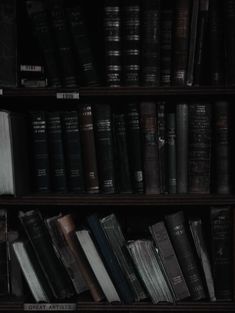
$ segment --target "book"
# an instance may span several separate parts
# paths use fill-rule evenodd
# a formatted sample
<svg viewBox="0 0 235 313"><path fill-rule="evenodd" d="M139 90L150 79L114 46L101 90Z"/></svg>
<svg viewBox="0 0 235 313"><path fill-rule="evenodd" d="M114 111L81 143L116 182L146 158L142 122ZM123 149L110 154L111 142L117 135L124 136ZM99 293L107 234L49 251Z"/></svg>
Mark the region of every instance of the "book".
<svg viewBox="0 0 235 313"><path fill-rule="evenodd" d="M64 239L68 246L68 249L72 255L75 259L77 264L79 268L84 281L89 290L94 301L98 302L104 299L104 295L88 261L77 239L76 234L76 227L74 219L71 214L66 214L66 215L59 217L57 220L58 225Z"/></svg>
<svg viewBox="0 0 235 313"><path fill-rule="evenodd" d="M231 301L233 296L232 293L233 288L232 285L233 284L231 275L232 267L232 222L231 207L222 206L220 207L211 207L210 214L211 236L211 241L212 265L214 281L216 299L219 301Z"/></svg>
<svg viewBox="0 0 235 313"><path fill-rule="evenodd" d="M123 84L127 86L136 86L140 85L140 0L128 0L123 3L122 8L121 18L122 32L122 43L123 77Z"/></svg>
<svg viewBox="0 0 235 313"><path fill-rule="evenodd" d="M176 106L176 160L176 165L177 193L188 193L188 179L189 171L188 166L189 142L189 105L186 103L177 103ZM193 114L191 118L194 118Z"/></svg>
<svg viewBox="0 0 235 313"><path fill-rule="evenodd" d="M36 302L50 302L53 297L50 289L38 263L33 251L28 241L17 241L13 243L13 249L15 253L19 263L24 276L32 294Z"/></svg>
<svg viewBox="0 0 235 313"><path fill-rule="evenodd" d="M122 269L126 276L131 287L134 292L135 296L135 300L138 301L145 299L147 296L142 286L138 276L132 262L126 246L127 243L125 239L120 225L115 215L111 214L100 219L100 222L115 255Z"/></svg>
<svg viewBox="0 0 235 313"><path fill-rule="evenodd" d="M82 152L84 174L85 190L89 193L98 193L100 189L99 184L98 170L96 152L93 116L93 111L91 105L85 104L80 107L78 112L80 128Z"/></svg>
<svg viewBox="0 0 235 313"><path fill-rule="evenodd" d="M2 195L6 194L11 195L18 195L28 193L30 189L29 160L28 149L29 140L28 136L26 118L23 113L18 113L7 111L2 110L0 113L0 182L0 194Z"/></svg>
<svg viewBox="0 0 235 313"><path fill-rule="evenodd" d="M52 87L62 87L61 75L58 60L56 53L56 47L54 39L52 35L52 30L50 26L48 21L48 17L44 2L35 0L27 0L26 3L27 11L31 20L32 27L34 31L35 36L38 41L39 47L42 53L49 85Z"/></svg>
<svg viewBox="0 0 235 313"><path fill-rule="evenodd" d="M210 301L216 301L214 284L211 266L209 258L209 256L204 238L204 236L202 226L202 220L199 218L193 218L195 219L190 219L189 222L190 228L194 242L196 249L197 254L200 260L205 278L206 283Z"/></svg>
<svg viewBox="0 0 235 313"><path fill-rule="evenodd" d="M114 285L105 267L101 258L91 237L91 235L89 231L85 229L81 230L76 231L76 235L84 252L93 271L99 283L108 302L119 302L121 301L116 290Z"/></svg>
<svg viewBox="0 0 235 313"><path fill-rule="evenodd" d="M3 209L0 209L0 269L1 273L0 280L0 296L9 296L10 294L11 281L10 280L10 262L9 257L8 236L8 215L7 210Z"/></svg>
<svg viewBox="0 0 235 313"><path fill-rule="evenodd" d="M46 114L44 111L31 111L29 114L30 133L31 151L31 174L33 187L33 191L38 192L48 192L51 190L50 173L50 167L48 139L48 133Z"/></svg>
<svg viewBox="0 0 235 313"><path fill-rule="evenodd" d="M0 39L1 37L0 46L0 65L1 69L0 74L0 87L17 87L17 58L18 54L17 43L17 0L3 0L0 4L0 21L1 25L0 30Z"/></svg>
<svg viewBox="0 0 235 313"><path fill-rule="evenodd" d="M159 160L158 139L157 116L157 110L155 102L140 102L140 116L142 137L143 147L143 167L144 171L145 193L148 194L160 194L160 183Z"/></svg>
<svg viewBox="0 0 235 313"><path fill-rule="evenodd" d="M211 187L211 149L212 145L211 120L211 107L210 103L201 102L189 103L189 153L188 157L189 171L189 184L188 189L190 193L210 193Z"/></svg>
<svg viewBox="0 0 235 313"><path fill-rule="evenodd" d="M107 104L98 104L94 106L94 124L96 144L97 158L99 177L100 189L102 193L114 193L116 189L115 172L115 164L113 148L114 144L113 142L112 115L111 106Z"/></svg>
<svg viewBox="0 0 235 313"><path fill-rule="evenodd" d="M138 193L144 193L144 184L143 165L142 150L141 129L140 120L139 105L136 103L127 103L126 117L127 139L128 152L130 168L130 172L133 192Z"/></svg>
<svg viewBox="0 0 235 313"><path fill-rule="evenodd" d="M80 134L80 130L78 116L78 111L66 111L61 113L62 131L62 138L64 149L65 166L66 168L67 186L69 191L75 193L83 193L85 189L84 183L84 179L82 153L81 141Z"/></svg>
<svg viewBox="0 0 235 313"><path fill-rule="evenodd" d="M172 193L176 193L177 187L176 163L176 117L174 112L171 112L167 113L167 122L166 120L167 126L167 177L167 189L170 194Z"/></svg>
<svg viewBox="0 0 235 313"><path fill-rule="evenodd" d="M47 124L48 142L49 148L50 170L51 184L53 192L67 192L67 182L65 162L64 151L63 139L62 134L62 126L61 117L59 112L54 111L54 112L46 112Z"/></svg>
<svg viewBox="0 0 235 313"><path fill-rule="evenodd" d="M64 265L67 272L73 284L75 290L77 294L79 294L89 289L88 288L83 277L81 270L73 254L66 241L62 231L57 221L63 215L59 214L60 215L53 216L44 220L52 240L53 246L58 256L61 260Z"/></svg>
<svg viewBox="0 0 235 313"><path fill-rule="evenodd" d="M139 274L142 279L149 294L153 303L166 302L170 302L170 303L174 302L174 298L170 288L164 275L158 258L157 253L151 240L134 240L128 242L128 248L136 267L138 270Z"/></svg>
<svg viewBox="0 0 235 313"><path fill-rule="evenodd" d="M153 238L155 244L159 252L159 256L161 259L162 263L171 285L174 293L175 299L177 301L187 298L190 296L189 290L184 277L174 250L165 225L163 221L161 221L149 226L149 230Z"/></svg>
<svg viewBox="0 0 235 313"><path fill-rule="evenodd" d="M160 0L148 0L143 2L141 7L140 22L141 44L141 81L142 85L147 86L158 86L160 81Z"/></svg>
<svg viewBox="0 0 235 313"><path fill-rule="evenodd" d="M167 229L174 248L181 268L187 285L191 296L192 300L199 300L205 298L205 292L200 271L197 261L196 257L196 253L194 252L193 247L190 241L190 234L187 228L183 211L178 211L178 212L171 214L166 215L165 218Z"/></svg>
<svg viewBox="0 0 235 313"><path fill-rule="evenodd" d="M31 244L37 259L49 285L53 295L57 299L63 299L68 298L74 295L74 290L71 282L60 260L57 256L53 248L51 239L46 227L43 219L39 211L35 210L25 212L21 211L19 213L19 218L22 225Z"/></svg>
<svg viewBox="0 0 235 313"><path fill-rule="evenodd" d="M106 84L111 87L120 87L122 83L122 56L121 41L122 43L121 34L121 9L120 0L106 0L104 4L104 28L105 62L105 70Z"/></svg>
<svg viewBox="0 0 235 313"><path fill-rule="evenodd" d="M160 180L160 187L161 193L166 193L167 191L167 121L166 123L167 114L166 109L167 111L167 102L163 100L164 101L158 101L157 106L157 110L158 130L158 138L159 156L159 160Z"/></svg>
<svg viewBox="0 0 235 313"><path fill-rule="evenodd" d="M103 260L106 268L116 288L121 300L125 303L129 304L134 301L134 294L130 287L127 279L123 272L119 263L110 245L97 215L93 214L87 217L87 222L90 229L93 235L94 240L96 245L99 250Z"/></svg>

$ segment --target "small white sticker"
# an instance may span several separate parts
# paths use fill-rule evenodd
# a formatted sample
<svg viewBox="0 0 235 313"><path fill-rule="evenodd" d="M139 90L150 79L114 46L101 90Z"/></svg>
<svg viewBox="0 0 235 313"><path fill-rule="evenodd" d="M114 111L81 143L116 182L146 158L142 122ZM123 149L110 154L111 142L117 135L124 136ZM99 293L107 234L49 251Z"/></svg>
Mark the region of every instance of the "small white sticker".
<svg viewBox="0 0 235 313"><path fill-rule="evenodd" d="M59 99L75 100L76 98L76 100L79 99L79 92L59 92L57 93L56 94L56 98Z"/></svg>
<svg viewBox="0 0 235 313"><path fill-rule="evenodd" d="M3 95L3 89L0 89L0 95Z"/></svg>

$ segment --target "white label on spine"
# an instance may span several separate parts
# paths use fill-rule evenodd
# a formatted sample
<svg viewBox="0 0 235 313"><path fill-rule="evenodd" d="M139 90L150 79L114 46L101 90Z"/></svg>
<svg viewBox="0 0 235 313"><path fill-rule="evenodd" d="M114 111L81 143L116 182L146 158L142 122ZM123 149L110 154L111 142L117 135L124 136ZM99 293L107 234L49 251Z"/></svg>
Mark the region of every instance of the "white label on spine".
<svg viewBox="0 0 235 313"><path fill-rule="evenodd" d="M25 303L24 306L24 311L75 311L76 309L76 303Z"/></svg>
<svg viewBox="0 0 235 313"><path fill-rule="evenodd" d="M3 95L3 89L0 89L0 95Z"/></svg>
<svg viewBox="0 0 235 313"><path fill-rule="evenodd" d="M62 99L75 100L79 99L79 92L60 92L56 93L56 98L58 99Z"/></svg>

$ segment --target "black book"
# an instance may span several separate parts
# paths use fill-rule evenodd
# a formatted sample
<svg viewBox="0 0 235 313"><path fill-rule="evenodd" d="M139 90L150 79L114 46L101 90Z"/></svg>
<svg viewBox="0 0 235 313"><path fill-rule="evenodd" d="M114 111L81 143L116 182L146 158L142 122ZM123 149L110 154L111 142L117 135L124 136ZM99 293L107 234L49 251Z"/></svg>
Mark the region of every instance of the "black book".
<svg viewBox="0 0 235 313"><path fill-rule="evenodd" d="M33 190L37 192L46 192L50 191L50 177L49 154L48 142L47 129L47 125L46 116L45 112L41 111L31 111L29 119L30 119L31 139L32 163L32 170Z"/></svg>
<svg viewBox="0 0 235 313"><path fill-rule="evenodd" d="M191 103L189 106L189 160L188 158L189 166L189 193L210 193L211 185L211 149L212 145L211 128L211 107L209 103Z"/></svg>
<svg viewBox="0 0 235 313"><path fill-rule="evenodd" d="M103 259L104 263L109 274L114 284L121 299L125 303L132 303L134 300L134 294L130 287L127 279L123 272L117 259L110 245L103 229L97 215L93 214L88 217L87 220L89 226L93 234L94 239Z"/></svg>
<svg viewBox="0 0 235 313"><path fill-rule="evenodd" d="M230 114L229 103L226 101L216 101L214 104L214 157L215 165L214 172L215 192L220 193L227 194L231 192L231 172L230 139L230 120L229 118Z"/></svg>
<svg viewBox="0 0 235 313"><path fill-rule="evenodd" d="M97 159L99 175L100 188L101 192L106 193L115 193L115 168L113 148L112 119L112 115L111 106L108 104L98 104L94 106L94 122L96 142Z"/></svg>
<svg viewBox="0 0 235 313"><path fill-rule="evenodd" d="M141 102L140 105L141 130L142 134L143 150L143 167L144 171L145 193L148 194L160 194L160 180L159 161L158 138L157 110L155 102Z"/></svg>
<svg viewBox="0 0 235 313"><path fill-rule="evenodd" d="M164 101L158 101L157 108L158 131L158 138L159 156L159 160L160 180L160 185L161 193L163 193L167 192L167 130L166 115L167 117L166 109L167 103Z"/></svg>
<svg viewBox="0 0 235 313"><path fill-rule="evenodd" d="M55 298L60 299L68 298L72 296L74 292L72 284L60 260L58 259L54 249L48 232L41 215L39 211L33 210L32 211L22 212L19 213L19 218L24 228L30 242L36 255L37 259L50 287Z"/></svg>
<svg viewBox="0 0 235 313"><path fill-rule="evenodd" d="M214 85L219 85L224 84L225 80L225 64L224 45L223 18L222 20L223 14L223 3L218 0L210 0L209 11L208 37L209 54L209 58L208 62L209 66L209 84Z"/></svg>
<svg viewBox="0 0 235 313"><path fill-rule="evenodd" d="M138 86L140 83L140 0L127 0L123 2L122 9L121 17L122 29L122 44L123 50L122 48L123 66L123 79L124 85L129 86Z"/></svg>
<svg viewBox="0 0 235 313"><path fill-rule="evenodd" d="M175 113L171 112L170 111L167 115L167 167L167 189L170 194L172 193L176 193L177 184L176 169L176 118Z"/></svg>
<svg viewBox="0 0 235 313"><path fill-rule="evenodd" d="M83 165L82 154L82 149L81 145L79 124L78 119L78 115L77 111L66 111L61 113L62 125L63 139L64 149L64 153L66 168L68 190L72 192L79 193L85 192L84 191Z"/></svg>
<svg viewBox="0 0 235 313"><path fill-rule="evenodd" d="M211 240L212 262L213 273L215 288L215 295L217 300L230 301L232 300L233 285L232 284L232 253L233 249L232 242L232 216L230 207L212 207L210 212L211 234Z"/></svg>
<svg viewBox="0 0 235 313"><path fill-rule="evenodd" d="M66 21L64 9L61 0L47 0L48 6L49 16L49 20L52 26L53 33L54 39L55 37L57 51L62 75L62 79L63 87L77 87L77 82L75 68L73 62L73 55L70 37L69 32Z"/></svg>
<svg viewBox="0 0 235 313"><path fill-rule="evenodd" d="M190 292L190 294L193 300L199 300L205 298L205 293L202 281L200 270L197 262L195 253L192 247L192 242L190 242L190 234L186 226L185 219L183 212L179 210L179 212L165 216L166 223L168 231L180 265L185 279Z"/></svg>
<svg viewBox="0 0 235 313"><path fill-rule="evenodd" d="M147 86L158 86L160 81L160 0L147 0L142 2L141 11L141 29L140 27L141 33L141 81L142 85Z"/></svg>
<svg viewBox="0 0 235 313"><path fill-rule="evenodd" d="M1 70L0 73L0 87L17 87L17 54L18 56L17 47L17 23L16 19L17 5L17 0L2 0L0 3L0 20L1 24L0 31L0 39L1 37L0 46L0 66Z"/></svg>
<svg viewBox="0 0 235 313"><path fill-rule="evenodd" d="M53 87L61 87L61 79L58 61L56 54L56 49L55 42L53 37L51 28L48 21L48 15L43 1L32 0L26 0L27 10L32 22L32 26L36 37L37 37L40 49L42 53L45 64L47 75L49 81L49 85Z"/></svg>
<svg viewBox="0 0 235 313"><path fill-rule="evenodd" d="M50 166L50 174L51 178L52 190L56 192L66 192L67 190L66 172L64 154L63 142L62 131L62 126L60 114L59 112L48 112L47 115L48 139L49 148Z"/></svg>
<svg viewBox="0 0 235 313"><path fill-rule="evenodd" d="M122 59L121 52L122 54L121 43L121 11L120 0L106 0L104 4L104 29L105 51L105 64L106 82L108 86L115 87L120 87L122 82Z"/></svg>
<svg viewBox="0 0 235 313"><path fill-rule="evenodd" d="M119 111L117 108L113 113L114 140L114 145L115 149L114 149L116 164L115 166L116 168L117 188L120 193L128 193L132 192L132 185L130 168L130 164L128 151L127 132L126 121L126 117L125 112Z"/></svg>
<svg viewBox="0 0 235 313"><path fill-rule="evenodd" d="M99 80L92 52L91 45L89 40L87 27L85 21L81 5L80 3L75 3L66 7L66 14L72 40L72 45L74 52L75 60L78 67L80 71L80 75L79 79L81 84L87 86L96 86L99 84Z"/></svg>
<svg viewBox="0 0 235 313"><path fill-rule="evenodd" d="M143 165L142 150L141 130L140 123L140 117L138 104L134 103L127 103L127 117L126 121L127 131L127 137L128 151L131 176L133 191L136 193L143 193L144 191Z"/></svg>
<svg viewBox="0 0 235 313"><path fill-rule="evenodd" d="M172 49L173 39L172 35L173 31L173 2L170 0L165 0L160 3L161 8L160 15L160 85L163 86L170 86L172 82Z"/></svg>
<svg viewBox="0 0 235 313"><path fill-rule="evenodd" d="M6 210L2 209L0 209L0 269L1 273L0 280L0 296L9 296L10 294L10 264L8 246L8 214Z"/></svg>
<svg viewBox="0 0 235 313"><path fill-rule="evenodd" d="M188 57L189 33L190 14L191 10L191 0L177 0L175 5L174 26L173 41L174 39L173 52L173 85L184 85L186 82L187 63Z"/></svg>

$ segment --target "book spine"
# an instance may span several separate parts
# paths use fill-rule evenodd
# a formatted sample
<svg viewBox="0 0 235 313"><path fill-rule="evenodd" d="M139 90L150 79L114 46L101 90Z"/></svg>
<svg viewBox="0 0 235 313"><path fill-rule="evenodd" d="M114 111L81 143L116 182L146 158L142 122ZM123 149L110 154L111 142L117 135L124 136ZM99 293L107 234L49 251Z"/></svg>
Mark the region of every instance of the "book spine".
<svg viewBox="0 0 235 313"><path fill-rule="evenodd" d="M95 86L99 85L99 80L97 71L94 63L94 59L88 37L88 31L84 19L81 9L80 5L76 5L71 7L66 8L66 14L67 18L72 39L72 41L75 53L74 53L81 72L81 77L82 83L86 86Z"/></svg>
<svg viewBox="0 0 235 313"><path fill-rule="evenodd" d="M105 62L106 76L106 82L108 86L113 87L121 87L122 77L121 42L121 23L120 0L106 0L104 7L104 29L105 51L105 56L106 64Z"/></svg>
<svg viewBox="0 0 235 313"><path fill-rule="evenodd" d="M27 6L28 12L31 19L34 30L44 57L46 72L49 81L49 85L53 87L61 87L61 79L59 70L58 61L56 57L55 46L54 40L48 22L48 17L42 1L28 1Z"/></svg>
<svg viewBox="0 0 235 313"><path fill-rule="evenodd" d="M3 296L8 296L10 293L10 262L8 254L8 215L6 210L2 209L0 211L0 267L1 271L0 282L0 295Z"/></svg>
<svg viewBox="0 0 235 313"><path fill-rule="evenodd" d="M49 149L50 163L51 171L52 189L57 192L67 192L67 185L65 167L64 153L63 146L62 129L61 120L59 112L48 112L47 115L48 137Z"/></svg>
<svg viewBox="0 0 235 313"><path fill-rule="evenodd" d="M214 104L215 111L214 112L214 133L215 149L214 154L215 152L215 176L216 192L222 194L229 194L231 191L231 170L230 163L231 165L230 156L230 127L229 116L230 112L229 107L229 103L226 101L216 101Z"/></svg>
<svg viewBox="0 0 235 313"><path fill-rule="evenodd" d="M208 23L209 0L200 0L200 6L198 20L198 31L196 47L195 56L194 80L194 85L199 85L203 84L203 79L204 67L206 51L206 38Z"/></svg>
<svg viewBox="0 0 235 313"><path fill-rule="evenodd" d="M17 58L18 54L17 41L17 0L2 0L0 3L1 25L0 32L1 43L0 50L0 65L1 69L0 74L0 87L17 87Z"/></svg>
<svg viewBox="0 0 235 313"><path fill-rule="evenodd" d="M212 259L213 274L214 278L215 288L215 293L217 300L230 301L232 300L232 279L231 275L232 267L232 222L231 209L228 207L211 207L211 237Z"/></svg>
<svg viewBox="0 0 235 313"><path fill-rule="evenodd" d="M112 279L115 286L120 297L124 303L132 303L134 300L134 295L128 283L127 279L124 275L118 261L115 256L113 251L103 230L97 215L93 214L87 218L88 224L93 234L96 243L103 258L106 267L109 274Z"/></svg>
<svg viewBox="0 0 235 313"><path fill-rule="evenodd" d="M172 2L168 0L163 1L165 2L161 2L160 21L160 85L163 86L170 86L172 82L172 48L173 40L172 36L173 30L173 11Z"/></svg>
<svg viewBox="0 0 235 313"><path fill-rule="evenodd" d="M113 113L114 134L115 150L116 158L115 156L116 161L117 185L118 191L121 193L132 193L132 187L130 169L130 164L128 152L127 139L126 117L124 112L119 112L117 111Z"/></svg>
<svg viewBox="0 0 235 313"><path fill-rule="evenodd" d="M121 17L122 17L122 24L123 56L123 79L124 85L129 86L139 86L140 82L140 7L139 0L127 0L123 5Z"/></svg>
<svg viewBox="0 0 235 313"><path fill-rule="evenodd" d="M177 140L176 147L176 155L177 163L176 168L177 168L176 172L177 182L177 193L187 193L188 191L188 131L189 133L188 126L189 113L188 110L188 104L183 103L179 103L177 104L176 105L176 136Z"/></svg>
<svg viewBox="0 0 235 313"><path fill-rule="evenodd" d="M182 272L168 234L164 222L159 222L149 227L151 233L155 243L159 251L160 256L164 266L165 270L175 294L176 301L184 299L190 296L190 294Z"/></svg>
<svg viewBox="0 0 235 313"><path fill-rule="evenodd" d="M196 45L198 29L198 21L200 0L193 0L190 27L188 56L188 60L186 78L186 85L191 87L194 83L194 75L195 61Z"/></svg>
<svg viewBox="0 0 235 313"><path fill-rule="evenodd" d="M175 113L168 113L167 116L167 165L168 172L167 170L168 182L168 191L171 195L171 193L176 193L177 184L176 171L176 130Z"/></svg>
<svg viewBox="0 0 235 313"><path fill-rule="evenodd" d="M186 82L187 60L188 52L189 30L190 13L191 5L191 0L176 0L175 12L174 29L175 29L174 34L174 50L173 63L174 61L173 68L173 85L184 85Z"/></svg>
<svg viewBox="0 0 235 313"><path fill-rule="evenodd" d="M140 29L141 33L141 79L142 85L147 86L158 86L160 81L160 0L150 0L142 2L141 27Z"/></svg>
<svg viewBox="0 0 235 313"><path fill-rule="evenodd" d="M226 80L228 84L234 86L235 84L235 60L234 56L235 52L235 5L234 1L230 0L226 0L225 2L224 0L224 10L225 12L224 17L225 23L224 27L225 37L226 59L226 70L227 78Z"/></svg>
<svg viewBox="0 0 235 313"><path fill-rule="evenodd" d="M189 162L189 193L210 193L211 159L211 148L212 144L211 131L211 107L209 103L193 103L189 105Z"/></svg>
<svg viewBox="0 0 235 313"><path fill-rule="evenodd" d="M140 102L140 108L141 126L143 141L143 159L144 171L145 193L148 194L160 194L160 179L159 162L158 139L157 141L158 136L157 121L157 111L155 102Z"/></svg>
<svg viewBox="0 0 235 313"><path fill-rule="evenodd" d="M140 121L140 117L137 103L127 103L127 133L128 149L130 164L130 168L132 181L133 191L136 193L143 193L144 191L143 167L142 152L141 134Z"/></svg>
<svg viewBox="0 0 235 313"><path fill-rule="evenodd" d="M193 300L199 300L205 298L205 293L200 273L191 244L189 238L189 233L187 232L184 215L182 211L173 214L165 216L167 228L177 256L185 279L190 292L191 296Z"/></svg>
<svg viewBox="0 0 235 313"><path fill-rule="evenodd" d="M223 26L222 15L223 9L221 6L221 1L217 0L212 0L214 1L210 1L209 14L209 23L208 32L210 52L209 67L210 65L209 72L209 83L212 85L219 85L223 84L225 80L224 55L224 49Z"/></svg>
<svg viewBox="0 0 235 313"><path fill-rule="evenodd" d="M56 45L58 50L58 55L60 62L61 69L62 73L63 87L77 87L76 75L74 69L73 60L73 56L70 39L65 17L64 11L62 6L58 1L48 0L55 3L50 5L49 11L49 15L52 26L54 36L56 41Z"/></svg>
<svg viewBox="0 0 235 313"><path fill-rule="evenodd" d="M95 139L94 133L93 116L91 105L85 104L79 110L79 117L81 136L82 153L84 169L84 176L86 191L89 193L99 193L99 182L97 164L96 154Z"/></svg>
<svg viewBox="0 0 235 313"><path fill-rule="evenodd" d="M83 173L81 145L80 138L80 132L78 120L78 116L77 111L67 111L62 113L61 112L62 125L62 129L64 145L64 150L66 167L68 190L72 192L80 193L84 192L84 184Z"/></svg>
<svg viewBox="0 0 235 313"><path fill-rule="evenodd" d="M63 299L72 296L74 292L72 286L72 285L62 264L55 254L51 241L42 217L38 211L34 210L25 213L21 212L19 214L19 218L32 245L35 253L42 269L46 277L55 298L59 299Z"/></svg>
<svg viewBox="0 0 235 313"><path fill-rule="evenodd" d="M99 171L99 179L101 192L106 193L115 193L115 170L113 150L112 123L111 125L112 115L111 106L107 104L98 104L94 106L94 120L97 154L97 159Z"/></svg>
<svg viewBox="0 0 235 313"><path fill-rule="evenodd" d="M30 115L31 137L32 143L32 164L33 162L32 171L33 185L34 185L33 189L37 192L46 192L50 191L50 182L49 159L48 143L47 132L47 128L46 117L45 112L31 112Z"/></svg>
<svg viewBox="0 0 235 313"><path fill-rule="evenodd" d="M163 193L167 192L167 143L167 139L166 114L166 107L167 103L164 101L159 101L157 105L157 109L158 131L158 138L159 156L159 160L160 180L160 185L161 193Z"/></svg>

